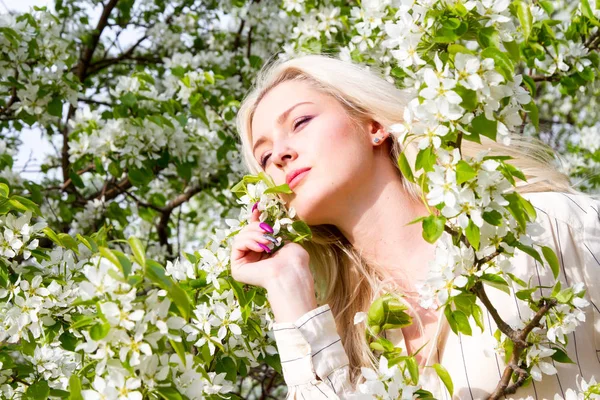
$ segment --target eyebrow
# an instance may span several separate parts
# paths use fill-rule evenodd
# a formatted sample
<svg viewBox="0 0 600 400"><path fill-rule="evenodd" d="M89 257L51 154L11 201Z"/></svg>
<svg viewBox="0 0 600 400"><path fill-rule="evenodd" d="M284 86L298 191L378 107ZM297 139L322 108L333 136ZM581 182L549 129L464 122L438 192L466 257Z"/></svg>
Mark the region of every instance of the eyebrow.
<svg viewBox="0 0 600 400"><path fill-rule="evenodd" d="M284 122L291 112L292 110L301 105L306 104L314 104L314 103L306 101L307 102L300 102L294 105L282 113L277 119L277 124L280 125ZM257 147L267 140L266 136L261 136L257 141L253 147L253 155Z"/></svg>

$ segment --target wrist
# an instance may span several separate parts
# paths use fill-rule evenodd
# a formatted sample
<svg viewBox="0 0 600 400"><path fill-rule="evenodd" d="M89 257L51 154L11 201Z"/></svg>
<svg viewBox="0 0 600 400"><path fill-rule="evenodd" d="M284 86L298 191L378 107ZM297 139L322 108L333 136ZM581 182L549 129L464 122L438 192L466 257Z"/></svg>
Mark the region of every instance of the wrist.
<svg viewBox="0 0 600 400"><path fill-rule="evenodd" d="M292 282L280 279L278 280L273 280L267 288L267 296L277 323L293 322L309 311L317 308L317 303L312 279L307 283L305 279L303 282Z"/></svg>

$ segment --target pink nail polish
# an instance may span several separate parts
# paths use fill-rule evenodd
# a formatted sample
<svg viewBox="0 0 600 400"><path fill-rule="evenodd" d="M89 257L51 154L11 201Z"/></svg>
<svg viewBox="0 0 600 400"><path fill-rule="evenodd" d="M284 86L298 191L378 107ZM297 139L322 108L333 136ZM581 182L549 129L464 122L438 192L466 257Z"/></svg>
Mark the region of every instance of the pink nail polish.
<svg viewBox="0 0 600 400"><path fill-rule="evenodd" d="M264 230L265 232L272 233L274 232L273 228L268 224L264 222L263 222L259 224L260 228Z"/></svg>
<svg viewBox="0 0 600 400"><path fill-rule="evenodd" d="M272 252L271 251L269 248L269 247L262 243L258 243L259 246L268 253Z"/></svg>
<svg viewBox="0 0 600 400"><path fill-rule="evenodd" d="M252 208L252 211L250 212L254 212L258 207L258 202L254 203L254 204Z"/></svg>

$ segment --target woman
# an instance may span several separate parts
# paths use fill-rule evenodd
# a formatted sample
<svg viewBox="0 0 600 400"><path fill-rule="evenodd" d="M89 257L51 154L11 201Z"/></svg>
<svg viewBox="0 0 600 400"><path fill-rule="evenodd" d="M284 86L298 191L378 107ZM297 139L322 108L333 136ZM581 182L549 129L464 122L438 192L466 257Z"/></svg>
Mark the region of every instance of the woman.
<svg viewBox="0 0 600 400"><path fill-rule="evenodd" d="M404 179L395 162L402 147L387 127L402 121L405 95L385 79L356 65L325 56L311 55L272 64L261 72L254 90L245 98L237 118L246 164L254 174L264 170L278 185L287 183L294 193L281 196L313 230L313 240L303 246L291 242L270 256L269 226L259 223L260 210L253 210L252 222L237 235L232 246L232 273L236 280L266 288L276 321L273 328L290 399L348 398L360 379L360 367L373 366L374 359L364 339L364 326L353 324L355 313L366 310L383 287L404 295L416 324L392 332L388 338L411 354L425 344L417 358L422 367L439 362L452 374L455 399L485 398L494 390L505 365L498 355L485 356L483 349L491 350L490 337L497 328L487 314L485 332L474 331L472 336L448 334L448 324L439 311L419 307L417 285L426 279L429 262L435 258L435 247L422 238L420 224L406 225L419 216L429 215L420 198L419 187ZM488 140L481 145L463 141L463 155L473 155L484 148L514 157L512 164L522 169L529 181L518 188L537 207L540 223L547 229L545 239L563 261L562 284L581 281L588 287L586 298L600 306L600 241L599 202L570 188L567 177L551 167L551 153L540 143L515 136L509 148ZM576 375L600 378L600 315L597 308L587 307L585 324L574 333L567 349L578 365L556 363L557 374L518 390L516 397L552 398L575 386ZM499 291L488 290L491 300L505 320L514 324L527 305ZM541 285L552 281L548 269L537 268L532 258L521 254L515 258L515 274L526 279L535 275ZM438 399L450 398L431 368L422 369L429 388ZM404 152L413 164L418 149L409 146ZM311 267L316 277L318 299L316 295Z"/></svg>

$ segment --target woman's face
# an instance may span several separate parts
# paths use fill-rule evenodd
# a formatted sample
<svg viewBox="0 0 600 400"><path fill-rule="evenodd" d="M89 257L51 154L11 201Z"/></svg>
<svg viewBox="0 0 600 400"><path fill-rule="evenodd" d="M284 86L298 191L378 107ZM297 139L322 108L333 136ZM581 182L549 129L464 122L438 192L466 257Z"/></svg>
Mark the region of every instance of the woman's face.
<svg viewBox="0 0 600 400"><path fill-rule="evenodd" d="M294 193L283 196L285 201L296 210L299 217L310 225L334 224L336 217L342 215L351 196L367 186L363 184L371 177L374 169L374 154L370 136L367 132L372 124L365 124L364 129L359 129L352 122L339 102L334 98L317 91L306 82L286 81L273 88L265 95L256 108L251 127L253 152L255 159L274 180L278 186L287 182ZM310 170L288 183L285 177L297 170L306 168Z"/></svg>

